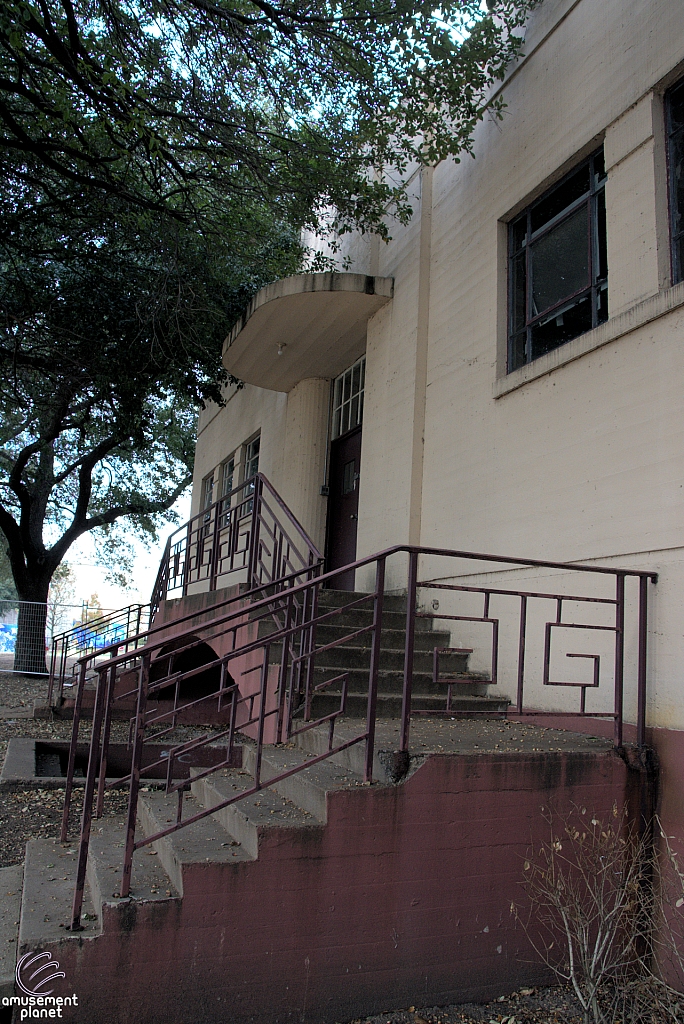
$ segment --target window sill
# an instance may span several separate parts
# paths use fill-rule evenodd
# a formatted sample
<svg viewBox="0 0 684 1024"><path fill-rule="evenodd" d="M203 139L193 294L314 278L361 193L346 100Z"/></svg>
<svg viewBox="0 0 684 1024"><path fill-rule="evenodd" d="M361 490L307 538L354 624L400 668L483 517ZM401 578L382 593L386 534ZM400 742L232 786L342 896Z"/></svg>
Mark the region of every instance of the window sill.
<svg viewBox="0 0 684 1024"><path fill-rule="evenodd" d="M570 341L507 375L497 378L493 386L493 397L497 399L613 341L634 331L668 313L684 305L684 281L638 303L621 314L609 319L598 327Z"/></svg>

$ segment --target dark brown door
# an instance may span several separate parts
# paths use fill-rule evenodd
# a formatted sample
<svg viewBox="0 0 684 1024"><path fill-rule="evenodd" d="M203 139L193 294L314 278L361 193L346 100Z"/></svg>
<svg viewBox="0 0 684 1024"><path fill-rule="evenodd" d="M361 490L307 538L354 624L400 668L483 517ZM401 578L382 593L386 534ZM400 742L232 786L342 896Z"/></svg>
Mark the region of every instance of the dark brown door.
<svg viewBox="0 0 684 1024"><path fill-rule="evenodd" d="M328 571L347 565L356 559L360 459L361 449L361 427L332 442L330 466L330 492L328 510L328 530L327 567ZM331 584L333 589L354 590L354 570L335 577Z"/></svg>

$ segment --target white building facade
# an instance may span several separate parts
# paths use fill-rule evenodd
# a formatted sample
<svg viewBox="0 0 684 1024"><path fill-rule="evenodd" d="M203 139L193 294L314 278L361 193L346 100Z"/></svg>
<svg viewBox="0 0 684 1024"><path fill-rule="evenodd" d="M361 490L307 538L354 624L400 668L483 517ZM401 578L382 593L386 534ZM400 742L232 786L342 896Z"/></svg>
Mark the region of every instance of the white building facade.
<svg viewBox="0 0 684 1024"><path fill-rule="evenodd" d="M486 118L475 131L474 157L417 172L410 184L415 214L408 225L390 224L390 243L355 237L341 254L353 257L350 272L294 278L263 288L226 342L226 367L246 384L229 390L225 408L208 407L200 417L193 496L193 515L259 469L267 476L335 568L393 545L406 544L651 571L659 577L650 587L647 727L663 767L662 814L684 834L680 794L684 778L684 2L676 0L547 0L529 18L523 55L499 87L507 107L502 121ZM625 690L625 719L636 721L636 692ZM362 590L370 584L362 570L341 585ZM403 580L389 576L387 588L401 590ZM549 707L566 707L555 693Z"/></svg>

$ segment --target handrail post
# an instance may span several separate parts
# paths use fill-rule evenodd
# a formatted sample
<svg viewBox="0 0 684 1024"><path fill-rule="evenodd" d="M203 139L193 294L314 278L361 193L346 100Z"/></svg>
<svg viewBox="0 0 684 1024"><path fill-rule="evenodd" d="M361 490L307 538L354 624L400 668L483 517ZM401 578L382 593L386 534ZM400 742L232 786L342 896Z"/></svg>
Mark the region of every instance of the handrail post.
<svg viewBox="0 0 684 1024"><path fill-rule="evenodd" d="M527 614L527 597L521 594L520 601L520 618L519 635L518 658L518 671L516 701L516 710L518 714L522 714L524 702L524 679Z"/></svg>
<svg viewBox="0 0 684 1024"><path fill-rule="evenodd" d="M288 670L288 666L290 642L289 636L285 636L282 642L281 663L279 668L278 693L278 708L276 742L282 743L285 701L286 701L286 682ZM293 601L290 595L287 600L284 628L286 631L290 629L292 624L292 615Z"/></svg>
<svg viewBox="0 0 684 1024"><path fill-rule="evenodd" d="M255 476L254 489L252 501L250 533L250 549L248 563L249 586L256 586L257 580L259 533L259 522L261 499L261 480L259 476Z"/></svg>
<svg viewBox="0 0 684 1024"><path fill-rule="evenodd" d="M373 775L374 752L377 706L378 673L381 649L381 637L384 593L385 571L385 557L380 557L377 562L373 614L373 635L370 664L367 715L365 771L365 781L371 784Z"/></svg>
<svg viewBox="0 0 684 1024"><path fill-rule="evenodd" d="M107 680L104 715L104 723L102 733L101 755L95 817L99 819L102 815L103 811L105 789L108 760L108 751L111 729L113 695L116 681L116 665L113 665L106 674ZM119 648L115 648L111 657L116 657Z"/></svg>
<svg viewBox="0 0 684 1024"><path fill-rule="evenodd" d="M98 680L93 714L92 731L83 806L75 891L72 908L71 930L80 930L80 921L84 892L92 815L92 805L100 759L100 739L105 697L107 668L98 672Z"/></svg>
<svg viewBox="0 0 684 1024"><path fill-rule="evenodd" d="M623 744L623 702L624 650L624 611L625 577L619 572L616 576L616 636L615 659L615 711L614 748L619 749Z"/></svg>
<svg viewBox="0 0 684 1024"><path fill-rule="evenodd" d="M51 650L51 655L49 677L48 688L47 703L49 707L52 707L52 696L53 692L56 657L57 642L53 635Z"/></svg>
<svg viewBox="0 0 684 1024"><path fill-rule="evenodd" d="M192 526L194 519L188 520L185 542L185 552L183 572L183 580L182 593L184 597L188 594L189 579L191 567ZM199 556L200 535L198 531L198 558Z"/></svg>
<svg viewBox="0 0 684 1024"><path fill-rule="evenodd" d="M214 519L213 525L212 544L210 567L210 574L209 587L210 591L215 591L216 585L219 544L220 514L220 508L221 506L220 501L214 505L213 511Z"/></svg>
<svg viewBox="0 0 684 1024"><path fill-rule="evenodd" d="M125 898L129 895L132 870L132 860L135 847L135 836L140 773L145 732L145 722L150 670L151 655L147 653L143 655L140 668L136 714L135 734L131 762L131 775L128 806L123 870L120 895Z"/></svg>
<svg viewBox="0 0 684 1024"><path fill-rule="evenodd" d="M409 565L407 599L405 649L400 748L401 751L407 751L409 746L410 721L411 707L415 633L415 623L418 559L418 551L412 550L409 554Z"/></svg>
<svg viewBox="0 0 684 1024"><path fill-rule="evenodd" d="M67 843L68 825L74 773L80 723L81 711L86 678L86 662L82 661L80 666L78 686L73 710L72 727L72 734L68 761L60 842Z"/></svg>
<svg viewBox="0 0 684 1024"><path fill-rule="evenodd" d="M637 698L637 746L644 747L646 740L646 697L647 661L647 634L648 624L647 620L648 604L648 576L639 576L638 644L638 675Z"/></svg>

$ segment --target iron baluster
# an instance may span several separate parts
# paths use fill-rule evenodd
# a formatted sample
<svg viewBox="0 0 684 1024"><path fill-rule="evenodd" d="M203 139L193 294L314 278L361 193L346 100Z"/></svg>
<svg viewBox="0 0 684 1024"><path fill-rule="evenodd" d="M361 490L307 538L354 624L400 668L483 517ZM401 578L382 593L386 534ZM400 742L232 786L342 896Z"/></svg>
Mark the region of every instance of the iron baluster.
<svg viewBox="0 0 684 1024"><path fill-rule="evenodd" d="M72 908L71 930L79 930L84 891L92 816L92 806L100 757L100 738L106 688L105 676L107 669L99 672L93 716L91 742L86 779L77 866L76 883Z"/></svg>
<svg viewBox="0 0 684 1024"><path fill-rule="evenodd" d="M623 744L623 685L624 663L624 611L625 577L620 573L616 573L616 628L615 651L615 718L614 741L615 748L620 749Z"/></svg>
<svg viewBox="0 0 684 1024"><path fill-rule="evenodd" d="M524 675L525 655L527 615L527 595L521 595L520 600L520 623L518 653L518 671L517 678L516 709L519 715L522 713L523 707L524 685Z"/></svg>
<svg viewBox="0 0 684 1024"><path fill-rule="evenodd" d="M125 897L129 896L132 871L132 861L135 845L135 832L143 746L144 740L151 656L148 652L142 656L139 672L138 695L136 713L127 817L124 857L120 896Z"/></svg>
<svg viewBox="0 0 684 1024"><path fill-rule="evenodd" d="M373 635L371 651L367 714L366 737L365 779L368 783L372 782L377 704L378 673L381 648L381 637L384 593L385 571L385 559L381 558L377 561L373 615Z"/></svg>
<svg viewBox="0 0 684 1024"><path fill-rule="evenodd" d="M642 575L639 579L638 639L638 670L637 693L637 746L644 747L646 740L646 684L647 662L647 646L648 624L647 620L648 606L648 578Z"/></svg>
<svg viewBox="0 0 684 1024"><path fill-rule="evenodd" d="M64 843L67 841L69 816L75 767L81 712L86 679L87 664L84 659L80 665L78 687L73 711L72 734L69 752L61 832L60 841Z"/></svg>
<svg viewBox="0 0 684 1024"><path fill-rule="evenodd" d="M410 727L414 652L418 562L418 551L412 549L409 554L409 565L407 599L405 648L403 689L401 721L400 751L408 751Z"/></svg>
<svg viewBox="0 0 684 1024"><path fill-rule="evenodd" d="M103 812L104 796L106 780L109 742L111 727L113 695L116 679L116 665L112 665L106 674L107 678L107 683L105 700L104 721L102 737L102 747L100 763L96 809L96 818L100 818Z"/></svg>

